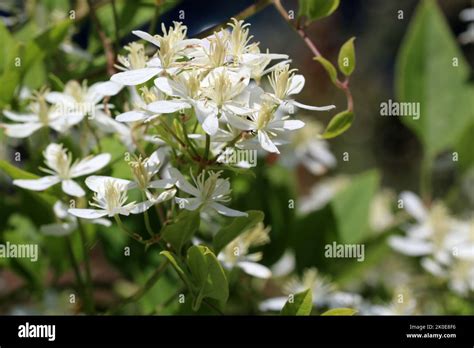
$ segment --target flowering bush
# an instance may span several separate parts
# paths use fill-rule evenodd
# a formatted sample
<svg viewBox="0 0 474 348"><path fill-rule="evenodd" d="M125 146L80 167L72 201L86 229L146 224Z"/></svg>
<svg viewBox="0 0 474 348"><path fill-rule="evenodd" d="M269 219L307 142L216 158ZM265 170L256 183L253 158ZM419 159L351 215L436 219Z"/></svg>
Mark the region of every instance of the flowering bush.
<svg viewBox="0 0 474 348"><path fill-rule="evenodd" d="M293 55L269 52L240 15L190 39L185 19L158 27L156 15L147 31L134 16L127 20L127 6L117 8L112 0L108 16L91 2L81 18L90 17L95 30L87 52L77 45L73 30L77 9L69 13L69 19L56 12L54 23L26 44L26 53L16 43L16 28L0 27L0 36L11 54L0 63L5 90L0 101L4 118L0 124L7 160L0 161L0 169L7 177L1 239L8 269L0 278L13 277L39 300L49 293L57 303L47 308L27 307L27 311L60 313L231 314L274 312L289 315L407 314L432 312L435 307L418 303L412 283L400 280L408 277L396 252L420 258L420 265L450 292L446 299L458 313L474 292L472 216L451 216L445 203L431 200L429 173L437 155L450 148L467 123L453 125L458 131L449 130L441 143L434 141L441 129L429 123L422 127L412 119L404 121L421 139L427 154L423 165L421 198L405 189L398 197L392 189L380 189L380 171L374 170L351 176L333 172L339 161L348 162L351 149L344 148L341 157L330 149L330 141L357 124L351 79L356 67L355 38L350 38L338 48L337 65L324 56L308 34L310 23L333 14L340 2L300 1L298 16L277 1L260 1L244 14L272 4L310 51L319 75L344 96L344 102L320 106L318 95L308 104L306 80ZM417 54L415 40L421 40L419 27L433 25L436 34L452 48L452 39L445 27L423 22L426 15L443 23L436 5L424 1L398 57L397 86L400 101L431 97L418 90L411 78L423 72L413 70L409 62L423 60ZM420 121L444 109L444 99L429 100L442 106L430 110L422 100ZM463 116L469 99L463 89L452 101ZM394 279L385 279L384 268L392 262L377 262L388 253L396 266L389 272ZM363 280L351 278L364 264ZM461 91L461 75L449 83ZM165 11L176 5L165 1L160 8ZM35 84L37 71L48 77ZM321 124L324 116L332 116L325 127ZM20 245L32 247L20 254ZM139 4L129 6L141 14ZM379 283L391 291L378 291ZM102 27L111 18L111 29ZM46 58L47 66L34 56Z"/></svg>

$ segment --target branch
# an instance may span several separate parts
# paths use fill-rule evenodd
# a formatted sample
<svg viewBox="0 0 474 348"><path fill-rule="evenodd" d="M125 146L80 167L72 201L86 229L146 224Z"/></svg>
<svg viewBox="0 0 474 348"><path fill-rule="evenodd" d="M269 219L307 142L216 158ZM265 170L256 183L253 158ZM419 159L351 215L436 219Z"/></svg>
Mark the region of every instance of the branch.
<svg viewBox="0 0 474 348"><path fill-rule="evenodd" d="M107 63L107 72L110 77L116 72L114 65L116 56L113 47L111 40L107 37L103 28L96 14L94 5L92 4L92 0L87 0L88 6L89 4L91 18L97 30L98 35L104 49Z"/></svg>

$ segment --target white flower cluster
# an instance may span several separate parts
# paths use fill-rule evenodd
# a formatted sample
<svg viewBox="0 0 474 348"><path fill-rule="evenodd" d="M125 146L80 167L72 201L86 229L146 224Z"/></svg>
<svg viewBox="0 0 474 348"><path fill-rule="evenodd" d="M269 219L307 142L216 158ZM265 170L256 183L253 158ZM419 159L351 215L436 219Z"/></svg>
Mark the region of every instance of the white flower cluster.
<svg viewBox="0 0 474 348"><path fill-rule="evenodd" d="M405 191L400 196L404 204L404 209L415 219L415 223L405 226L406 236L393 236L388 240L391 247L403 254L422 257L421 264L426 270L434 275L447 280L452 290L462 295L466 295L474 290L474 220L463 221L452 217L445 206L439 202L435 202L430 208L426 207L418 196L411 192Z"/></svg>
<svg viewBox="0 0 474 348"><path fill-rule="evenodd" d="M282 136L284 132L299 129L305 125L302 121L291 119L286 110L293 111L295 106L312 110L331 110L334 106L317 107L301 104L292 98L303 89L305 78L289 67L286 55L261 52L257 43L251 43L248 25L234 19L229 25L231 30L222 30L204 39L186 39L187 28L177 21L168 31L163 25L163 35L153 35L140 31L132 31L135 35L149 42L159 49L152 57L145 56L145 47L139 43L134 42L127 46L128 55L119 58L121 72L112 76L111 81L128 86L138 86L154 78L153 85L140 88L141 98L135 105L134 109L118 116L117 120L123 122L150 122L164 115L179 112L195 117L214 146L231 141L237 137L239 141L235 146L256 148L260 147L269 152L279 153L277 146L285 142ZM265 91L261 86L262 78L268 74L269 91ZM286 59L270 67L269 65L274 59ZM198 139L203 139L203 135L193 135Z"/></svg>

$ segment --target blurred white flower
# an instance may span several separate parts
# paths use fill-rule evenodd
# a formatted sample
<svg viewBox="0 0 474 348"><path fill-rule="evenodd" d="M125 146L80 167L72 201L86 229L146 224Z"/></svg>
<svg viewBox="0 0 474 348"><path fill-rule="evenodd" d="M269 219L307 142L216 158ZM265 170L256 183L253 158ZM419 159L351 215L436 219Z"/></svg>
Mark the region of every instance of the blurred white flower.
<svg viewBox="0 0 474 348"><path fill-rule="evenodd" d="M53 210L55 215L60 221L60 222L43 225L41 226L40 230L44 235L57 236L62 236L67 235L71 233L77 229L78 225L76 217L68 213L68 209L67 205L60 201L58 201L53 205ZM109 220L102 218L94 219L89 221L92 223L102 225L107 227L111 226L111 222Z"/></svg>
<svg viewBox="0 0 474 348"><path fill-rule="evenodd" d="M219 254L218 257L224 267L228 269L235 267L241 268L244 272L252 276L265 279L270 278L272 274L270 269L258 263L262 258L262 253L258 252L256 253L248 254L250 248L264 245L270 241L269 237L270 227L265 227L263 223L259 223L253 228L248 231L241 234L224 248Z"/></svg>
<svg viewBox="0 0 474 348"><path fill-rule="evenodd" d="M57 144L53 143L48 145L43 154L45 159L45 163L48 168L39 168L45 173L52 174L41 178L28 180L22 179L14 180L12 184L27 189L37 191L42 191L58 183L61 183L63 191L67 194L72 196L81 197L85 195L85 191L72 179L78 177L90 174L101 169L107 165L111 158L110 154L102 154L95 156L90 156L80 160L72 161L72 155L63 148L62 144Z"/></svg>
<svg viewBox="0 0 474 348"><path fill-rule="evenodd" d="M223 215L232 217L243 216L247 216L247 213L238 211L227 207L222 204L231 201L230 194L231 192L229 180L220 178L221 172L205 171L201 172L196 178L192 176L193 181L195 186L191 185L178 170L174 168L170 168L169 172L171 176L177 180L176 185L182 191L193 197L185 198L176 197L175 200L180 207L190 211L199 210L202 212L208 212L214 210Z"/></svg>

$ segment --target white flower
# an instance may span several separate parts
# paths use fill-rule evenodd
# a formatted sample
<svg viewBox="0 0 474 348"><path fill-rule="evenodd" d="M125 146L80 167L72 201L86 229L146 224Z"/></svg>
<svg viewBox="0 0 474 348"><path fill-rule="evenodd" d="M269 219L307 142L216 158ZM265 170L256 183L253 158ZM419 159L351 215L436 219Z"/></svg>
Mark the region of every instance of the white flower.
<svg viewBox="0 0 474 348"><path fill-rule="evenodd" d="M125 186L127 190L133 189L137 188L145 193L150 203L156 204L172 198L177 190L173 188L177 180L173 178L157 179L153 180L153 178L160 170L165 158L166 153L169 149L165 148L160 148L149 157L144 159L140 156L129 162L133 174L134 180L129 180L121 179L120 183ZM95 191L104 186L107 181L114 181L116 178L104 176L91 176L87 178L86 183L88 187ZM156 196L149 189L164 189L165 191Z"/></svg>
<svg viewBox="0 0 474 348"><path fill-rule="evenodd" d="M90 174L101 169L108 164L111 158L110 154L102 154L95 156L90 156L73 163L71 154L66 151L61 144L52 143L48 145L43 154L45 159L45 163L48 168L39 168L43 171L51 175L46 176L39 179L26 180L22 179L14 180L13 184L20 187L36 191L41 191L61 182L63 191L67 194L73 196L80 197L85 195L84 190L72 179L78 177Z"/></svg>
<svg viewBox="0 0 474 348"><path fill-rule="evenodd" d="M280 160L285 166L293 167L300 165L304 166L309 172L317 176L325 174L328 170L335 167L337 162L335 157L330 151L328 142L323 139L319 139L316 135L321 133L323 128L321 124L311 119L305 119L305 126L296 131L291 133L291 144L282 151L282 155Z"/></svg>
<svg viewBox="0 0 474 348"><path fill-rule="evenodd" d="M180 23L174 21L174 27L170 27L168 32L163 23L162 26L163 35L157 35L153 36L145 32L137 30L131 33L153 44L159 48L157 56L145 62L140 58L138 66L142 65L142 67L135 68L115 74L111 77L111 81L124 85L132 86L144 83L164 71L171 73L176 72L181 63L176 61L186 55L188 46L198 45L201 41L197 39L185 39L187 28ZM138 50L130 53L138 55ZM143 63L146 65L143 67Z"/></svg>
<svg viewBox="0 0 474 348"><path fill-rule="evenodd" d="M15 113L4 109L3 113L7 118L18 123L14 124L1 123L0 128L5 129L5 135L15 138L26 138L41 128L45 127L49 127L60 133L65 133L68 129L81 121L83 117L80 113L71 113L64 115L58 107L49 105L45 97L45 91L43 91L34 93L34 102L29 105L31 112L24 114Z"/></svg>
<svg viewBox="0 0 474 348"><path fill-rule="evenodd" d="M307 110L324 111L330 110L335 108L335 105L330 105L321 107L305 105L289 98L292 95L300 93L304 86L305 82L304 76L299 74L295 74L296 69L290 69L288 64L279 67L272 72L269 78L270 85L274 91L270 94L275 101L279 104L291 106L293 105Z"/></svg>
<svg viewBox="0 0 474 348"><path fill-rule="evenodd" d="M268 234L271 231L269 227L265 228L264 223L259 223L252 229L241 234L224 248L224 250L219 253L218 258L222 263L225 268L230 269L234 267L239 267L246 273L254 277L266 279L271 277L272 273L268 268L258 263L262 258L262 253L259 252L251 254L247 254L250 248L262 245L268 243L270 240Z"/></svg>
<svg viewBox="0 0 474 348"><path fill-rule="evenodd" d="M61 236L68 235L78 228L77 218L68 213L66 204L58 200L53 206L53 210L56 216L61 222L54 223L43 225L41 226L40 230L43 234L53 236ZM97 219L90 220L91 223L102 225L107 227L111 226L111 222L106 219L101 218Z"/></svg>
<svg viewBox="0 0 474 348"><path fill-rule="evenodd" d="M278 133L286 131L296 130L303 127L304 123L299 120L288 120L289 116L285 116L277 119L275 116L276 107L272 104L264 101L262 105L255 104L256 109L257 110L243 117L232 115L228 115L227 118L230 124L236 128L250 132L256 136L262 148L269 152L276 153L280 153L273 139L271 138L278 138Z"/></svg>
<svg viewBox="0 0 474 348"><path fill-rule="evenodd" d="M94 191L93 201L88 204L99 209L87 209L73 208L68 210L69 213L79 218L92 219L100 218L106 216L111 217L119 214L127 216L131 214L138 214L143 212L149 208L153 203L149 201L139 203L133 202L127 203L128 198L127 191L132 182L130 181L116 178L112 178L105 180L98 180L93 176L87 178L85 182L90 190Z"/></svg>
<svg viewBox="0 0 474 348"><path fill-rule="evenodd" d="M177 185L180 190L192 196L189 198L184 198L176 197L175 199L179 206L187 210L193 211L198 209L202 212L208 212L214 210L223 215L232 217L243 216L247 216L247 213L238 211L227 207L222 204L231 201L229 196L231 192L229 180L220 178L220 172L204 171L199 174L197 178L192 177L194 182L195 186L191 185L178 170L174 168L170 168L169 172L172 177L177 179Z"/></svg>

